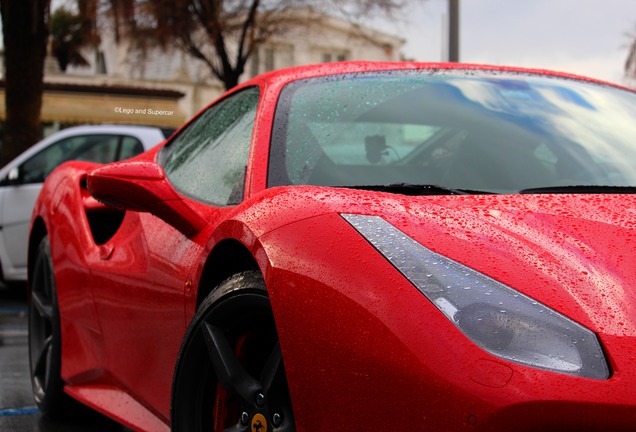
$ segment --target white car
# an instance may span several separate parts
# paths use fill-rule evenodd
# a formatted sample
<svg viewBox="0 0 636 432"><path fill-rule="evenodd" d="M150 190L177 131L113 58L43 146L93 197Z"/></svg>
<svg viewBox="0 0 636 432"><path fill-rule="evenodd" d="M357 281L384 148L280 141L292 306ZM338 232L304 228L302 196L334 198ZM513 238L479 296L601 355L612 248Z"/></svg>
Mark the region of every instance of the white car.
<svg viewBox="0 0 636 432"><path fill-rule="evenodd" d="M58 165L69 160L82 160L107 163L132 157L162 142L174 129L141 126L103 125L89 125L68 128L55 133L34 145L0 169L0 265L2 273L0 283L25 281L27 276L27 245L29 224L33 206L45 179Z"/></svg>

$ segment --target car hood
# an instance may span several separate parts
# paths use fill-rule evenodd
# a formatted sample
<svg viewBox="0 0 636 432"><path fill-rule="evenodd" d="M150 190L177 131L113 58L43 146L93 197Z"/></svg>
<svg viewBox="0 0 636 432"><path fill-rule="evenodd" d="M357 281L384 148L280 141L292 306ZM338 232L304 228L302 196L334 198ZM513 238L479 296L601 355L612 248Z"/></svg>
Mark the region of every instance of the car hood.
<svg viewBox="0 0 636 432"><path fill-rule="evenodd" d="M631 195L535 195L531 196L517 195L436 199L434 203L421 200L410 200L402 216L395 214L384 214L385 219L428 248L492 277L561 312L598 332L616 335L636 335L636 268L633 264L636 260L636 198Z"/></svg>
<svg viewBox="0 0 636 432"><path fill-rule="evenodd" d="M619 336L636 336L636 195L484 195L440 196L414 197L378 192L308 187L287 189L268 197L282 212L275 220L277 224L291 223L326 213L350 213L380 216L427 248L470 267L521 292L568 316L596 332Z"/></svg>

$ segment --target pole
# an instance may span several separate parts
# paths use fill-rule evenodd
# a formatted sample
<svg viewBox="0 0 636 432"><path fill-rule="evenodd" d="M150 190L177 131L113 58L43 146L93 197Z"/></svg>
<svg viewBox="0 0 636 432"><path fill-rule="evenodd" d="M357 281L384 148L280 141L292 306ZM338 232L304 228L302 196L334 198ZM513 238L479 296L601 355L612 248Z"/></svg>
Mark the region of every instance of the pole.
<svg viewBox="0 0 636 432"><path fill-rule="evenodd" d="M448 32L449 30L448 39L448 58L449 62L459 62L459 12L460 6L459 4L460 0L448 0L448 7L449 21Z"/></svg>

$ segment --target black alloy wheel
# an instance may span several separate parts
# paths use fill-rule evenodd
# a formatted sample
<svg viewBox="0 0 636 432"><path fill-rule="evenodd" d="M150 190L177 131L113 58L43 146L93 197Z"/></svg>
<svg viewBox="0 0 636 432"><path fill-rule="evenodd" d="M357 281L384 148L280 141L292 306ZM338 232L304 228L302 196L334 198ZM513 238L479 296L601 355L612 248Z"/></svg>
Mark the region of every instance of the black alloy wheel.
<svg viewBox="0 0 636 432"><path fill-rule="evenodd" d="M202 303L187 332L181 348L174 377L171 406L172 431L253 432L295 432L295 425L280 347L269 300L261 274L249 271L238 274L221 283Z"/></svg>
<svg viewBox="0 0 636 432"><path fill-rule="evenodd" d="M32 385L35 401L43 414L54 417L61 416L73 409L74 404L71 398L63 392L63 382L61 376L61 336L59 312L49 241L48 237L44 237L39 245L32 274L30 278L29 329L28 337L29 345L29 359Z"/></svg>

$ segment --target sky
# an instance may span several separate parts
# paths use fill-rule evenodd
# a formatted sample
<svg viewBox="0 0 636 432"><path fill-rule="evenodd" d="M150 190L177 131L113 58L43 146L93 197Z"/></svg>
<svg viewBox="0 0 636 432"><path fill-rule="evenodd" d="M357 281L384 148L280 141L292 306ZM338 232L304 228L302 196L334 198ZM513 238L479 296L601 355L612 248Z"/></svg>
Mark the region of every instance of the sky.
<svg viewBox="0 0 636 432"><path fill-rule="evenodd" d="M624 64L630 41L629 34L636 38L636 0L460 0L460 61L466 62L542 68L578 74L622 84ZM397 19L378 23L382 30L404 38L408 41L403 50L407 57L420 61L438 61L444 59L446 36L443 23L447 12L447 0L410 0L409 7Z"/></svg>

